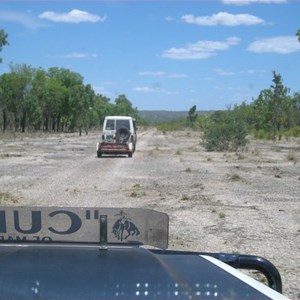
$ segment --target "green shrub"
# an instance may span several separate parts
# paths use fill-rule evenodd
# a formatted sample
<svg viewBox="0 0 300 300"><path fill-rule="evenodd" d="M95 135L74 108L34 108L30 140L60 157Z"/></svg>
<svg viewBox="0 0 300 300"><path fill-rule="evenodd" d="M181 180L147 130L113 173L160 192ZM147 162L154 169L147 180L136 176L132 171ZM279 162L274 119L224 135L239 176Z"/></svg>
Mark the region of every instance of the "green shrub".
<svg viewBox="0 0 300 300"><path fill-rule="evenodd" d="M284 136L289 137L300 137L300 126L297 126L289 130L284 133Z"/></svg>
<svg viewBox="0 0 300 300"><path fill-rule="evenodd" d="M177 123L173 123L169 122L171 123L163 123L159 124L156 126L158 130L162 131L163 133L164 131L164 135L167 131L174 131L179 130L183 128L182 125L183 124Z"/></svg>
<svg viewBox="0 0 300 300"><path fill-rule="evenodd" d="M204 147L209 151L235 151L239 148L246 145L247 141L246 137L248 133L247 127L245 122L232 111L218 111L211 115L210 121L206 123L206 128L204 129L203 142Z"/></svg>
<svg viewBox="0 0 300 300"><path fill-rule="evenodd" d="M261 129L259 130L255 130L252 132L254 137L258 139L272 140L276 139L281 140L282 137L285 137L287 139L291 137L300 137L300 126L296 126L296 127L284 131L282 130L275 133L273 132L275 131Z"/></svg>
<svg viewBox="0 0 300 300"><path fill-rule="evenodd" d="M257 130L253 132L254 137L258 139L265 140L274 140L274 132L265 130L263 129L259 129L261 130Z"/></svg>

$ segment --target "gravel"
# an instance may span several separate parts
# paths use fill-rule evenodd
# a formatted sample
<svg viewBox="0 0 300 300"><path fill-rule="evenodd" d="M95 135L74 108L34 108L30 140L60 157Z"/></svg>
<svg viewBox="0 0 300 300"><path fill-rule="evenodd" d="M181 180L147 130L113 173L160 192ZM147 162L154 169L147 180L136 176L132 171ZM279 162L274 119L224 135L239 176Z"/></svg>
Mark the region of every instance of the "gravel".
<svg viewBox="0 0 300 300"><path fill-rule="evenodd" d="M139 129L137 149L132 158L121 156L105 156L101 158L96 158L96 144L100 136L100 132L92 132L87 135L69 134L2 134L0 141L0 205L49 206L139 207L154 209L168 214L170 219L169 249L250 254L262 256L271 261L280 271L283 282L283 293L291 299L300 299L300 153L300 140L269 142L251 140L249 144L243 151L227 153L206 152L201 145L201 133L193 131L160 132L153 129Z"/></svg>

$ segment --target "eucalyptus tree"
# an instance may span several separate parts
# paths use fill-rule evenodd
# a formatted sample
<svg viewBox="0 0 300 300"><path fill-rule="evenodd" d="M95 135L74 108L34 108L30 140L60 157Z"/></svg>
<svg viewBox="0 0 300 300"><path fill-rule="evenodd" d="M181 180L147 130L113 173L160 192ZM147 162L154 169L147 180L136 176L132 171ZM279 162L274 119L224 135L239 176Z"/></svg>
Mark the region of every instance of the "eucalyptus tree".
<svg viewBox="0 0 300 300"><path fill-rule="evenodd" d="M77 85L82 85L83 83L83 76L78 73L72 71L68 69L62 68L52 67L50 68L49 68L47 73L50 78L54 78L58 80L67 88Z"/></svg>
<svg viewBox="0 0 300 300"><path fill-rule="evenodd" d="M265 89L260 92L260 93L258 97L251 105L253 112L253 117L251 125L251 127L257 131L262 130L267 131L271 131L273 127L272 121L273 117L272 105L271 105L273 94L271 89Z"/></svg>
<svg viewBox="0 0 300 300"><path fill-rule="evenodd" d="M187 120L188 124L190 127L194 127L195 122L198 116L197 111L196 113L197 109L196 105L195 105L191 107L188 113Z"/></svg>
<svg viewBox="0 0 300 300"><path fill-rule="evenodd" d="M87 93L84 85L75 85L69 88L69 93L71 112L70 126L70 130L74 131L77 127L79 130L79 134L81 135L83 129L87 134L88 122L88 115L90 106L89 105L88 93Z"/></svg>
<svg viewBox="0 0 300 300"><path fill-rule="evenodd" d="M19 101L20 103L21 94L19 84L20 80L19 76L15 73L8 73L2 75L1 86L1 104L4 115L3 116L3 121L4 123L3 130L6 130L8 122L16 131L20 125Z"/></svg>
<svg viewBox="0 0 300 300"><path fill-rule="evenodd" d="M6 32L2 29L0 29L0 52L2 51L3 47L4 46L9 45L8 40L7 41L8 36ZM0 56L0 63L2 62L2 58Z"/></svg>
<svg viewBox="0 0 300 300"><path fill-rule="evenodd" d="M128 100L126 96L122 94L123 95L119 95L115 100L114 113L116 115L122 115L131 116L135 118L139 117L138 116L137 109L132 107L132 103Z"/></svg>
<svg viewBox="0 0 300 300"><path fill-rule="evenodd" d="M11 79L11 75L9 74L2 74L0 77L0 108L2 115L2 131L6 131L8 125L9 125L10 105L11 83L10 85Z"/></svg>
<svg viewBox="0 0 300 300"><path fill-rule="evenodd" d="M109 98L99 94L96 94L93 105L93 111L96 115L97 121L96 125L101 127L105 118L105 116L114 114L113 109L114 109L114 105L111 103Z"/></svg>
<svg viewBox="0 0 300 300"><path fill-rule="evenodd" d="M85 86L85 90L88 103L88 110L87 114L88 120L88 127L91 128L97 126L98 126L98 116L97 112L96 107L97 96L93 88L90 84L88 84Z"/></svg>
<svg viewBox="0 0 300 300"><path fill-rule="evenodd" d="M272 93L273 93L272 98L271 106L272 106L273 115L272 122L274 134L274 136L284 128L284 124L286 123L286 114L288 107L288 97L289 89L283 85L282 78L280 74L277 74L274 70L273 73L273 77L272 82L273 80L274 85L271 85Z"/></svg>
<svg viewBox="0 0 300 300"><path fill-rule="evenodd" d="M54 114L52 117L52 129L54 125L54 115L56 115L56 127L60 124L62 128L74 130L77 122L76 120L77 116L82 112L78 111L79 107L76 103L77 99L81 98L81 94L76 94L76 90L81 93L81 89L77 87L84 87L83 81L83 77L79 73L73 72L67 69L61 68L53 67L49 68L47 73L49 78L48 93L48 104L52 103L52 114ZM55 92L55 86L58 89Z"/></svg>
<svg viewBox="0 0 300 300"><path fill-rule="evenodd" d="M32 87L32 81L34 77L36 70L29 65L23 64L10 64L11 73L15 75L14 80L14 86L13 88L15 92L15 98L11 100L15 102L15 114L17 118L15 121L15 127L16 129L20 126L23 133L25 130L27 125L28 113L30 104L29 97Z"/></svg>
<svg viewBox="0 0 300 300"><path fill-rule="evenodd" d="M297 126L300 127L300 92L296 93L295 93L291 99L292 105L292 109L291 107L292 112L293 126Z"/></svg>
<svg viewBox="0 0 300 300"><path fill-rule="evenodd" d="M68 90L62 83L62 82L55 78L48 78L46 83L45 94L45 102L43 108L44 124L45 130L58 131L65 126L64 122L70 114L68 104ZM61 121L62 117L65 117L62 124Z"/></svg>
<svg viewBox="0 0 300 300"><path fill-rule="evenodd" d="M1 78L0 87L0 110L2 113L2 130L4 131L6 130L7 122L7 108L6 106L7 102L7 98L2 87L4 78ZM7 33L2 29L0 29L0 52L2 51L3 47L3 46L8 45L7 37L8 37ZM0 56L0 63L2 62L2 58Z"/></svg>
<svg viewBox="0 0 300 300"><path fill-rule="evenodd" d="M43 129L44 124L45 108L47 100L46 95L46 89L48 77L47 78L47 73L44 69L40 68L36 70L35 75L32 81L32 88L30 94L30 114L29 119L30 117L30 123L36 130Z"/></svg>

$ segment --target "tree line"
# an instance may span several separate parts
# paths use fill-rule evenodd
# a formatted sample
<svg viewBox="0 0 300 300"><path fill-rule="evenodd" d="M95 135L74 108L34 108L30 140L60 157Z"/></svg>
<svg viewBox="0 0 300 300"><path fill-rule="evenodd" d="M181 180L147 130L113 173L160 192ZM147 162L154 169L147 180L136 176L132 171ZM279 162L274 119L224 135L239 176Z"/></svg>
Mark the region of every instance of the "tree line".
<svg viewBox="0 0 300 300"><path fill-rule="evenodd" d="M258 97L250 103L244 102L225 111L216 111L197 120L199 127L204 131L203 140L204 144L207 150L235 150L247 143L247 136L250 134L257 138L270 139L274 140L283 138L282 136L288 137L293 136L300 137L300 93L298 92L291 95L289 89L283 83L281 75L273 71L273 77L271 87L261 91Z"/></svg>
<svg viewBox="0 0 300 300"><path fill-rule="evenodd" d="M241 147L245 146L247 142L247 136L250 134L257 138L272 139L272 140L281 139L283 135L288 138L289 136L300 137L300 91L290 95L290 89L284 85L281 75L273 70L273 76L272 83L270 87L261 91L258 97L250 103L242 102L241 106L236 104L233 108L229 107L227 111L217 111L198 118L195 105L189 110L186 122L190 127L199 128L203 131L202 143L208 151L213 151L236 150ZM296 33L299 43L300 41L300 28Z"/></svg>
<svg viewBox="0 0 300 300"><path fill-rule="evenodd" d="M137 109L133 108L131 102L127 99L125 95L119 95L112 104L109 98L95 93L95 92L90 84L84 84L83 77L79 74L63 68L52 67L47 70L40 68L36 69L24 64L18 65L11 65L9 73L2 74L0 77L0 121L2 131L11 130L24 132L26 130L65 131L86 131L90 128L102 125L105 115L129 115L137 118Z"/></svg>
<svg viewBox="0 0 300 300"><path fill-rule="evenodd" d="M196 105L192 106L189 110L186 118L180 118L157 124L158 128L163 131L176 130L188 127L199 130L203 133L201 144L209 151L235 151L248 143L247 137L250 135L260 139L279 140L283 137L300 137L300 91L290 95L290 89L284 85L281 75L273 71L272 83L269 88L263 89L259 94L257 98L248 103L244 101L239 105L235 105L225 110L206 112L205 114L198 111Z"/></svg>
<svg viewBox="0 0 300 300"><path fill-rule="evenodd" d="M132 104L125 95L119 95L112 104L111 99L95 92L90 84L84 84L84 79L79 73L73 72L67 69L54 67L45 70L41 68L34 68L29 65L23 64L10 64L10 72L0 75L0 124L2 131L10 130L19 131L34 130L59 131L79 131L80 135L83 130L87 132L88 128L101 126L106 115L127 115L138 118L137 109L132 107ZM5 45L9 45L7 38L8 36L3 29L0 29L0 53ZM0 56L0 63L3 61Z"/></svg>
<svg viewBox="0 0 300 300"><path fill-rule="evenodd" d="M1 74L0 79L0 124L2 131L11 130L19 131L34 130L59 131L86 131L90 128L101 126L106 115L129 115L139 119L138 111L132 105L125 95L119 95L112 104L110 99L95 92L90 84L84 84L83 77L79 74L66 69L54 67L45 70L41 68L36 69L26 64L11 64L9 73ZM262 90L257 98L250 103L243 102L227 110L214 112L205 115L198 116L196 106L191 107L185 121L172 121L171 125L164 125L160 128L178 128L182 126L187 126L204 131L203 138L204 144L208 150L225 150L238 148L246 143L246 137L249 133L260 138L266 138L279 139L284 135L300 136L300 92L290 95L290 89L284 85L281 75L273 71L272 83L269 88ZM7 34L0 28L0 53L3 46L8 45ZM300 43L300 29L296 34Z"/></svg>

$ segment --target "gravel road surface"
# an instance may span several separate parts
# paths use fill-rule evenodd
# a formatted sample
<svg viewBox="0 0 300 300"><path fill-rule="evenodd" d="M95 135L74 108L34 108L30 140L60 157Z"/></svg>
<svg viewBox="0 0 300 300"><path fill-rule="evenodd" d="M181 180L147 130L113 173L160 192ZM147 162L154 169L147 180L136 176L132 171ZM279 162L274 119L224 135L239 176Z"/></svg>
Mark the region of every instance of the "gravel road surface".
<svg viewBox="0 0 300 300"><path fill-rule="evenodd" d="M131 159L125 156L105 156L101 158L96 158L96 144L101 134L97 131L80 137L76 134L28 134L2 135L0 141L0 205L62 206L135 207L149 208L168 213L170 218L170 232L169 249L185 249L212 252L233 252L263 256L276 265L282 275L284 294L293 299L300 299L300 142L296 140L273 142L252 141L245 150L237 153L222 153L206 152L200 144L200 132L182 131L167 133L158 132L154 128L138 131L137 150Z"/></svg>

